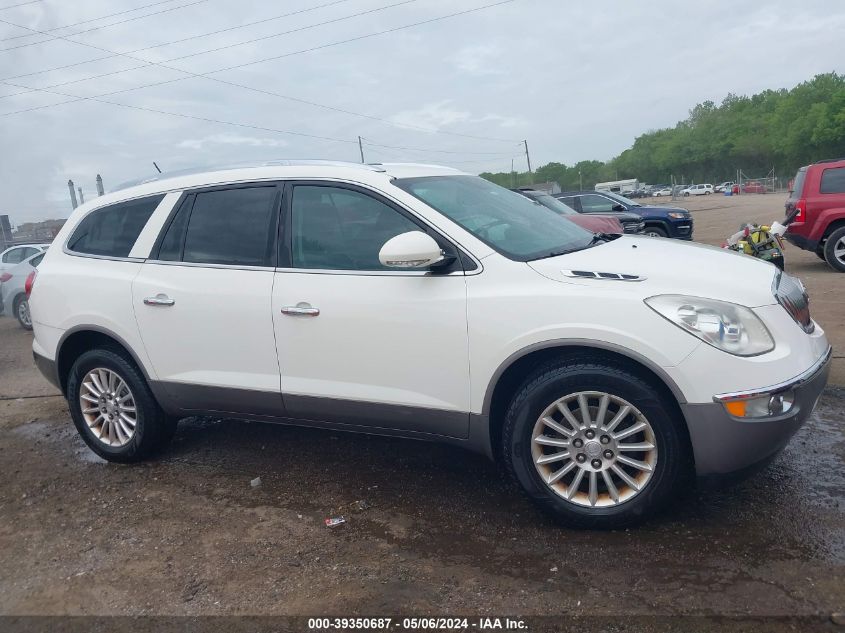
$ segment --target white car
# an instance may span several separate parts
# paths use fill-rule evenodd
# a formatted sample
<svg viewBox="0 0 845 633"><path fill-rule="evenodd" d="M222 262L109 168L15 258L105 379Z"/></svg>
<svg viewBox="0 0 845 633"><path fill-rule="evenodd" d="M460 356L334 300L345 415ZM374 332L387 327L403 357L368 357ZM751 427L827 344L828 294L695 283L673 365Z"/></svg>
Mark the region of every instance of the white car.
<svg viewBox="0 0 845 633"><path fill-rule="evenodd" d="M33 329L29 311L26 293L26 280L39 264L44 256L44 251L40 251L0 274L0 315L4 314L16 317L20 325L25 329Z"/></svg>
<svg viewBox="0 0 845 633"><path fill-rule="evenodd" d="M681 190L681 194L685 196L710 195L714 192L712 184L694 184L696 185L691 185L686 188Z"/></svg>
<svg viewBox="0 0 845 633"><path fill-rule="evenodd" d="M46 250L50 244L20 244L9 247L0 254L0 273L1 273L19 264L30 257Z"/></svg>
<svg viewBox="0 0 845 633"><path fill-rule="evenodd" d="M75 209L39 267L30 299L36 364L65 394L76 427L92 451L113 462L144 460L169 439L180 416L209 414L454 443L503 461L531 498L571 526L616 527L641 520L673 498L694 475L716 478L748 469L773 457L809 416L827 380L831 350L824 333L811 319L801 283L766 262L702 244L590 233L521 195L474 176L437 166L392 164L374 166L307 161L284 162L160 178L99 197Z"/></svg>
<svg viewBox="0 0 845 633"><path fill-rule="evenodd" d="M721 193L732 189L735 183L732 181L726 181L721 183L714 188L714 192Z"/></svg>
<svg viewBox="0 0 845 633"><path fill-rule="evenodd" d="M652 194L653 197L672 196L672 188L667 187L667 188L658 189L653 191Z"/></svg>

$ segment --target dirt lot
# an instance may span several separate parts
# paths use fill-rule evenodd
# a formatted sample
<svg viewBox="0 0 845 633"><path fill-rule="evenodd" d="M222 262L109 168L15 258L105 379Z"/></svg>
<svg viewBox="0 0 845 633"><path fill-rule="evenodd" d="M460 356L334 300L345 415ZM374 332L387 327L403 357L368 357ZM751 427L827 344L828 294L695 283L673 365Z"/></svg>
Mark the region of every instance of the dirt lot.
<svg viewBox="0 0 845 633"><path fill-rule="evenodd" d="M845 390L828 389L816 414L770 467L747 482L724 491L691 491L665 515L636 530L601 533L562 530L537 511L485 459L453 448L418 442L219 420L184 420L171 447L156 460L137 466L110 465L93 456L75 434L64 402L33 368L29 348L31 337L9 319L0 319L0 590L0 614L152 615L363 614L553 615L559 618L539 622L533 630L589 629L613 615L604 630L734 630L742 619L742 631L837 630L829 615L845 611ZM844 275L832 274L814 255L789 249L787 268L803 277L813 297L813 312L840 350L845 349ZM697 238L715 244L744 219L767 220L779 216L781 197L756 195L734 200L712 196L685 205L695 210ZM322 520L343 513L349 521L331 530ZM33 622L0 620L0 628L27 628ZM836 381L845 385L845 367L838 351ZM800 622L778 618L797 615L808 618Z"/></svg>

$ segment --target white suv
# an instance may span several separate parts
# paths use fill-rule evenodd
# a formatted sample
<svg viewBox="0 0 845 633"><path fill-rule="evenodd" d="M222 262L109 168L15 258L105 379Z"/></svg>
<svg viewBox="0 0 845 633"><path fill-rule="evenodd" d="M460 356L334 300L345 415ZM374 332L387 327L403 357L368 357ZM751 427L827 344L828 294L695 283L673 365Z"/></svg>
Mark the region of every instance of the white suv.
<svg viewBox="0 0 845 633"><path fill-rule="evenodd" d="M777 453L810 414L826 381L831 347L811 318L802 285L770 264L721 249L672 241L590 233L522 195L452 169L420 165L359 165L313 162L270 164L161 178L91 200L74 212L39 267L31 297L35 362L67 397L75 425L90 448L106 459L127 463L145 458L169 439L180 416L209 414L450 442L502 459L531 497L570 525L593 527L623 526L646 516L673 496L694 474L717 477L758 465Z"/></svg>
<svg viewBox="0 0 845 633"><path fill-rule="evenodd" d="M713 185L711 184L695 184L681 190L682 195L686 196L709 195L714 192Z"/></svg>

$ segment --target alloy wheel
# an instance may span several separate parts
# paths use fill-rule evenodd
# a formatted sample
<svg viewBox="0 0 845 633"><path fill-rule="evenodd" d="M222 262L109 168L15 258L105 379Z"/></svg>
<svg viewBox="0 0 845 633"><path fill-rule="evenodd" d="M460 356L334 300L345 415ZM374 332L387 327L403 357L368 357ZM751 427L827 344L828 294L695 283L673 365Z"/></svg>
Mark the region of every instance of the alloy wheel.
<svg viewBox="0 0 845 633"><path fill-rule="evenodd" d="M654 430L644 415L629 402L613 394L595 391L583 391L567 395L550 404L539 417L533 429L531 444L532 460L539 475L552 491L567 501L579 506L592 507L615 506L628 501L644 490L652 479L658 459L658 452Z"/></svg>
<svg viewBox="0 0 845 633"><path fill-rule="evenodd" d="M836 242L833 248L833 254L834 258L842 264L845 265L845 235Z"/></svg>
<svg viewBox="0 0 845 633"><path fill-rule="evenodd" d="M30 309L29 311L28 301L24 300L19 302L17 310L18 312L18 317L20 321L23 325L28 327L32 325L31 320Z"/></svg>
<svg viewBox="0 0 845 633"><path fill-rule="evenodd" d="M126 445L134 436L137 423L137 412L134 397L126 382L114 371L106 368L97 368L88 372L81 383L79 402L83 418L94 436L106 446L119 447Z"/></svg>

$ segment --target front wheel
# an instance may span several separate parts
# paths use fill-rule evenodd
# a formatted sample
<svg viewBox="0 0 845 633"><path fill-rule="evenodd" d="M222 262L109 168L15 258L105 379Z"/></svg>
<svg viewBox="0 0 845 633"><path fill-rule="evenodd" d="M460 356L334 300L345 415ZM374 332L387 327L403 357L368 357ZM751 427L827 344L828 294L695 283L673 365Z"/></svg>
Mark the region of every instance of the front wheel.
<svg viewBox="0 0 845 633"><path fill-rule="evenodd" d="M835 270L839 272L845 272L845 227L841 227L829 235L825 243L824 252L826 262Z"/></svg>
<svg viewBox="0 0 845 633"><path fill-rule="evenodd" d="M638 522L652 515L674 497L689 470L690 462L682 424L672 413L674 407L649 384L625 369L601 362L582 362L571 360L542 368L526 380L514 398L506 414L503 438L504 458L511 472L533 500L568 526L580 528L621 528Z"/></svg>
<svg viewBox="0 0 845 633"><path fill-rule="evenodd" d="M156 401L142 374L128 358L115 350L102 348L88 351L81 355L71 368L67 386L67 398L72 418L78 431L91 450L105 460L122 463L135 462L147 458L169 441L175 430L176 422L166 416Z"/></svg>
<svg viewBox="0 0 845 633"><path fill-rule="evenodd" d="M664 238L667 237L667 233L664 229L657 227L648 227L643 231L643 235L650 237L660 237Z"/></svg>

